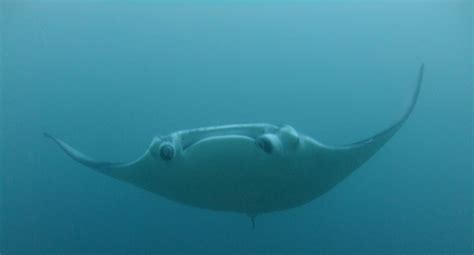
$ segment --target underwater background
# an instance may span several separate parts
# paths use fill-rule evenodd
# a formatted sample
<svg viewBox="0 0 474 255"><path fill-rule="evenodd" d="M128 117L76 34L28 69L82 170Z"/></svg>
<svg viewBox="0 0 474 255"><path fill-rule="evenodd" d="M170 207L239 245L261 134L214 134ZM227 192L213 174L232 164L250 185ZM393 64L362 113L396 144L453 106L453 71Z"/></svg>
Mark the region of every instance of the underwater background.
<svg viewBox="0 0 474 255"><path fill-rule="evenodd" d="M1 115L0 210L0 254L10 254L472 254L473 231L472 116L472 28L472 1L253 1L38 1L2 0L0 4L1 59L0 70ZM291 125L301 132L328 144L346 144L368 137L387 127L402 114L413 92L418 68L423 61L425 65L425 79L416 108L401 130L369 161L329 192L308 204L291 210L259 215L254 229L245 215L204 210L179 204L94 172L72 161L51 142L43 138L42 133L47 130L96 158L114 161L133 160L143 153L153 136L183 129L225 124L263 122Z"/></svg>

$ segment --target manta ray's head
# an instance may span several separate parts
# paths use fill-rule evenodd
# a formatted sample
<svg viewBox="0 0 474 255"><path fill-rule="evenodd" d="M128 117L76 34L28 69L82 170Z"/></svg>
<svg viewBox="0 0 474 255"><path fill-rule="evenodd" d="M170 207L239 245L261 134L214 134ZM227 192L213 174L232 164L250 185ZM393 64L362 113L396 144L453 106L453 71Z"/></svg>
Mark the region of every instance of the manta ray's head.
<svg viewBox="0 0 474 255"><path fill-rule="evenodd" d="M275 202L267 194L273 194L279 191L260 183L279 183L277 187L283 187L289 183L299 183L298 179L300 168L308 169L308 165L303 161L307 144L304 135L300 135L294 128L288 125L279 126L273 125L254 125L252 126L234 126L180 131L163 136L158 136L153 139L143 160L137 163L141 167L134 167L134 171L142 172L142 182L132 180L131 182L145 189L183 203L211 209L238 211L250 214L256 214L266 211L269 206Z"/></svg>

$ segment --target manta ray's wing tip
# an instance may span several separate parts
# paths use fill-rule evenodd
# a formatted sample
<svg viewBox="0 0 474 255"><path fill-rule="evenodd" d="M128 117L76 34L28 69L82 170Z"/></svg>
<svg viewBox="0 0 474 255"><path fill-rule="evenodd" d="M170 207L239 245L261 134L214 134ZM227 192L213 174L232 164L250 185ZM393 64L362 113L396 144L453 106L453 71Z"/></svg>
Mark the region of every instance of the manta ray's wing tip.
<svg viewBox="0 0 474 255"><path fill-rule="evenodd" d="M43 132L43 137L46 138L53 138L53 136L47 132Z"/></svg>
<svg viewBox="0 0 474 255"><path fill-rule="evenodd" d="M411 103L407 111L402 119L406 119L408 116L412 111L417 101L418 97L420 93L421 87L423 82L424 74L425 64L426 63L422 62L419 68L417 81L415 91L413 94Z"/></svg>
<svg viewBox="0 0 474 255"><path fill-rule="evenodd" d="M419 79L418 83L421 84L424 74L425 64L426 63L422 62L419 69Z"/></svg>

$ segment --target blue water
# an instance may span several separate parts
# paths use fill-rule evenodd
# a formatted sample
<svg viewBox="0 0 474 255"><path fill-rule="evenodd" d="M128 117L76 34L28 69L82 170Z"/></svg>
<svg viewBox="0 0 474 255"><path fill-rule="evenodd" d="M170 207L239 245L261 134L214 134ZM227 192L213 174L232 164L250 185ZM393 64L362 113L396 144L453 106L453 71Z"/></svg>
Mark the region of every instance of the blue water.
<svg viewBox="0 0 474 255"><path fill-rule="evenodd" d="M366 254L472 254L473 231L472 118L472 1L363 1L307 1L298 3L262 1L253 3L249 1L111 2L9 1L0 1L1 63L1 160L0 254ZM426 64L425 80L416 109L401 130L368 162L328 193L306 205L290 210L257 216L255 230L245 215L209 211L181 205L94 172L70 160L53 144L42 137L44 131L51 132L97 158L118 161L133 160L144 152L153 136L183 129L224 124L262 122L291 125L301 132L329 144L346 144L371 136L388 126L402 114L414 88L417 69L422 62Z"/></svg>

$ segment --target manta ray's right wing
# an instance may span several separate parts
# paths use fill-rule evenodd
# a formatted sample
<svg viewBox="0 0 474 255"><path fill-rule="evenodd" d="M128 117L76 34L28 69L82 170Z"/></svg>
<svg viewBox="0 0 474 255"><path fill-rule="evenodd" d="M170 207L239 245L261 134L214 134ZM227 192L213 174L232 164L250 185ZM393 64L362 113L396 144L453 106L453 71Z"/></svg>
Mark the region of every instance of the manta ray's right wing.
<svg viewBox="0 0 474 255"><path fill-rule="evenodd" d="M99 161L92 158L79 151L60 139L48 133L44 133L44 136L52 140L71 158L75 161L98 172L129 183L143 185L147 178L146 174L153 166L153 161L152 157L148 151L138 159L127 163L123 163Z"/></svg>

